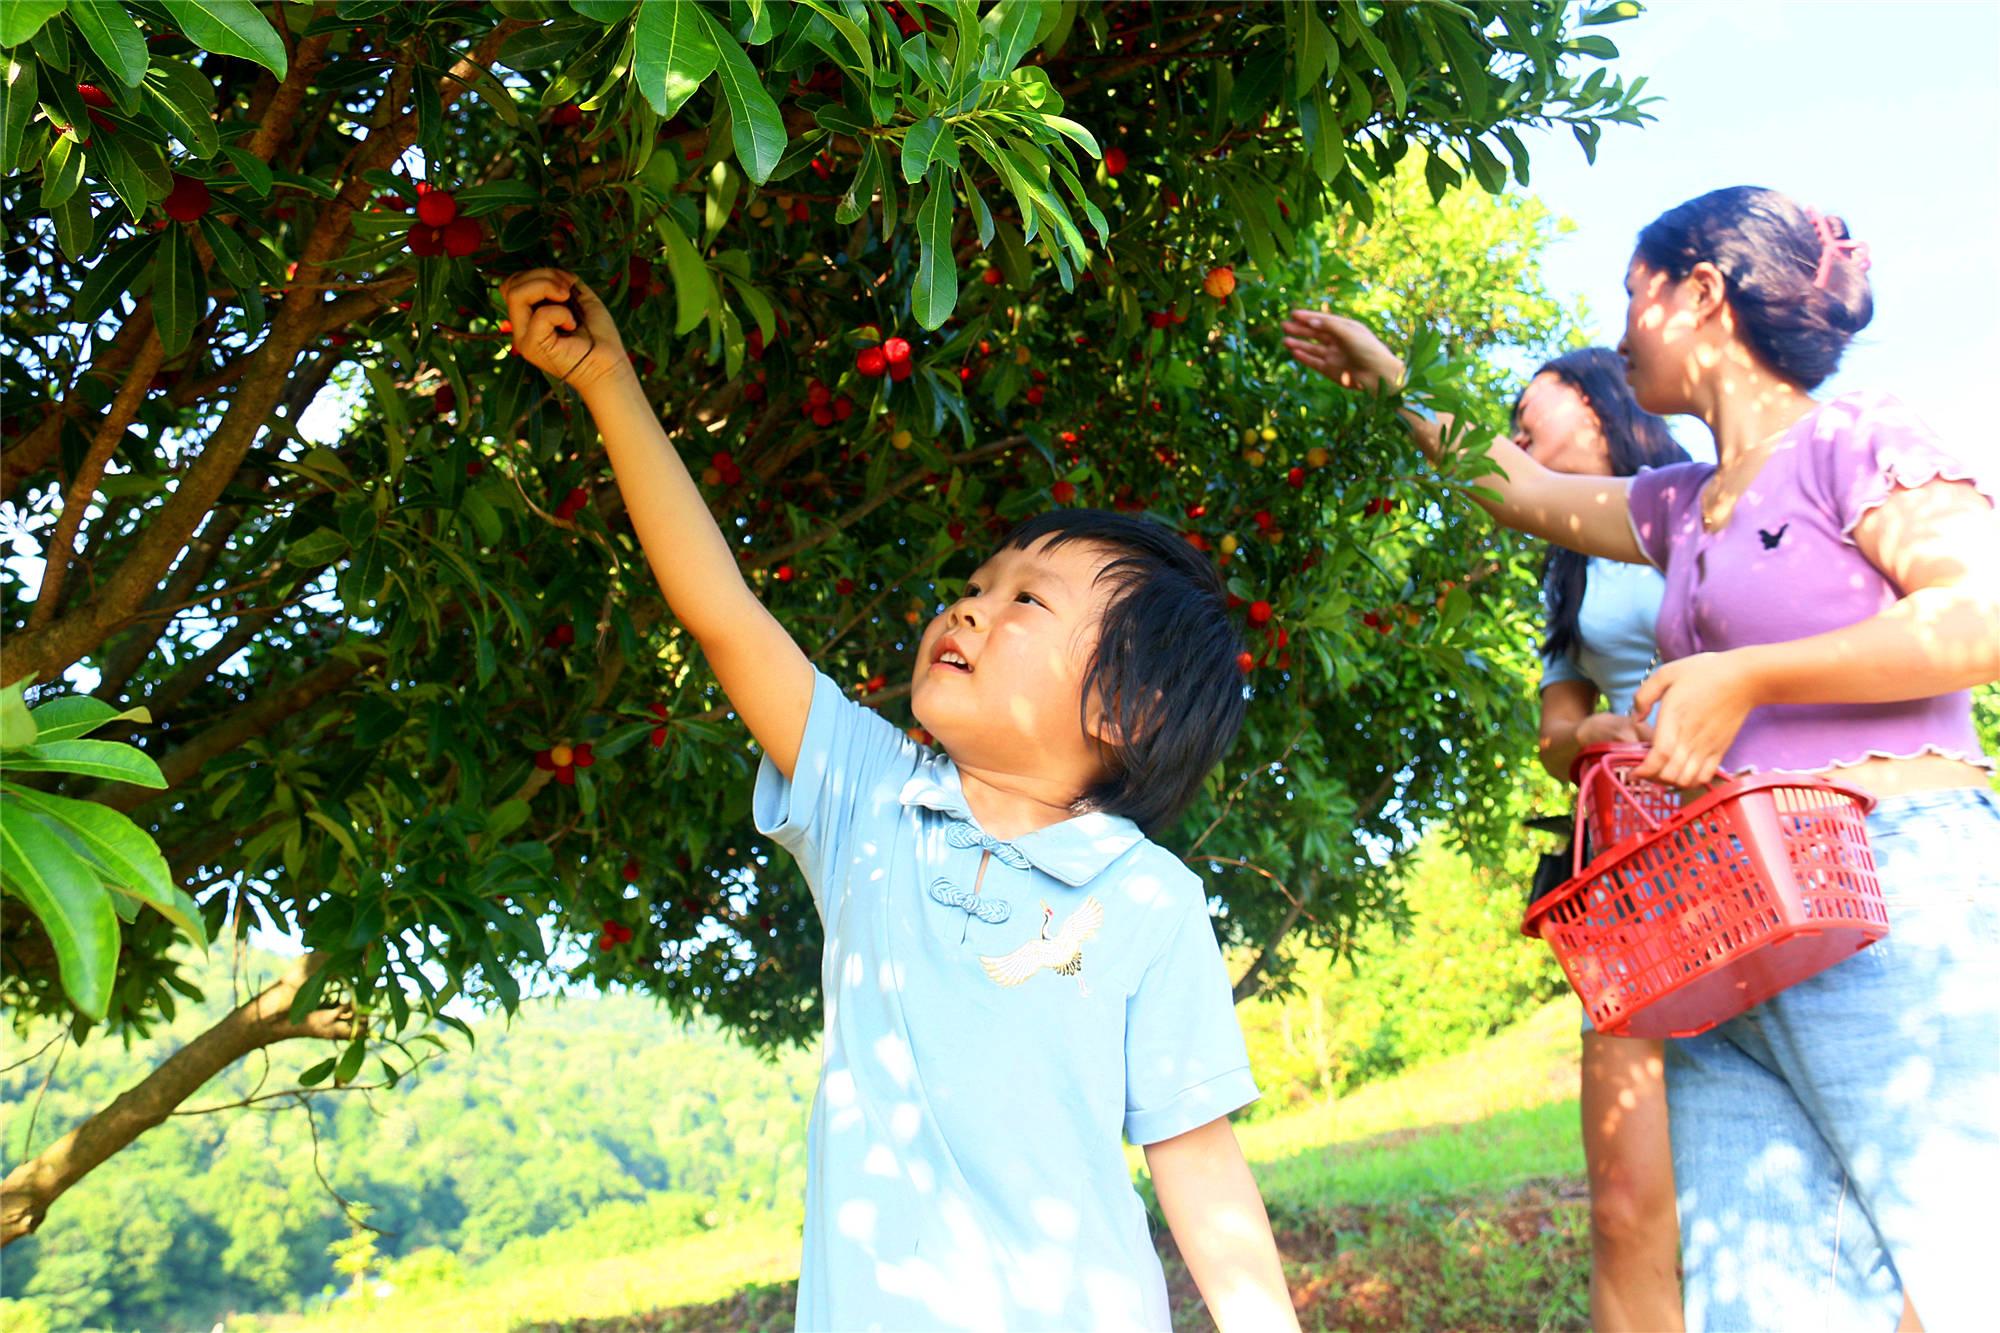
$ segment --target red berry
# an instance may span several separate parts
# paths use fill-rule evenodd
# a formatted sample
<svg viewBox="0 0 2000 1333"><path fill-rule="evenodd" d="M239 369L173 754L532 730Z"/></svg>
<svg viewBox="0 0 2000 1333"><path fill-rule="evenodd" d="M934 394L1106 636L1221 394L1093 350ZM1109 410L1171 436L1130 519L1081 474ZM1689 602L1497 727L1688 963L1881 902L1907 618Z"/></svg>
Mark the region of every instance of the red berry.
<svg viewBox="0 0 2000 1333"><path fill-rule="evenodd" d="M832 405L833 415L836 421L844 421L850 418L855 408L852 399L844 395L834 400Z"/></svg>
<svg viewBox="0 0 2000 1333"><path fill-rule="evenodd" d="M169 218L182 222L194 222L207 213L211 204L211 193L207 183L191 177L174 174L172 188L163 203L163 209Z"/></svg>
<svg viewBox="0 0 2000 1333"><path fill-rule="evenodd" d="M408 235L408 248L413 255L420 258L440 257L444 252L443 233L438 229L419 224L411 225ZM502 332L511 332L511 327L503 323Z"/></svg>
<svg viewBox="0 0 2000 1333"><path fill-rule="evenodd" d="M433 401L434 411L438 413L448 413L454 410L456 406L456 397L454 388L451 384L447 383L440 386L433 395Z"/></svg>
<svg viewBox="0 0 2000 1333"><path fill-rule="evenodd" d="M970 366L961 366L958 371L958 376L962 383L968 383L973 377L974 372Z"/></svg>
<svg viewBox="0 0 2000 1333"><path fill-rule="evenodd" d="M438 228L446 227L458 216L458 208L454 196L447 191L432 189L419 198L416 209L419 219L426 225Z"/></svg>
<svg viewBox="0 0 2000 1333"><path fill-rule="evenodd" d="M908 341L899 337L891 337L882 344L882 351L891 366L907 363L911 360L912 348Z"/></svg>
<svg viewBox="0 0 2000 1333"><path fill-rule="evenodd" d="M668 728L664 726L653 728L650 734L650 744L652 748L658 749L664 747L668 738Z"/></svg>
<svg viewBox="0 0 2000 1333"><path fill-rule="evenodd" d="M906 360L898 362L892 360L890 364L889 377L892 382L901 382L910 378L914 370L914 365L912 361Z"/></svg>
<svg viewBox="0 0 2000 1333"><path fill-rule="evenodd" d="M590 767L595 763L591 743L582 743L574 746L572 762L575 767Z"/></svg>
<svg viewBox="0 0 2000 1333"><path fill-rule="evenodd" d="M790 220L794 223L804 224L810 220L810 209L805 201L796 201L789 212Z"/></svg>
<svg viewBox="0 0 2000 1333"><path fill-rule="evenodd" d="M109 95L96 85L87 83L76 84L76 91L87 107L95 109L109 108L113 106L113 102Z"/></svg>
<svg viewBox="0 0 2000 1333"><path fill-rule="evenodd" d="M831 426L835 420L835 411L830 405L821 405L810 408L810 417L814 424L822 429Z"/></svg>
<svg viewBox="0 0 2000 1333"><path fill-rule="evenodd" d="M1295 489L1302 488L1305 482L1305 472L1302 466L1294 466L1288 470L1287 481Z"/></svg>
<svg viewBox="0 0 2000 1333"><path fill-rule="evenodd" d="M636 858L629 858L620 869L621 877L628 882L636 882L640 875L640 865Z"/></svg>
<svg viewBox="0 0 2000 1333"><path fill-rule="evenodd" d="M806 403L813 407L827 406L831 401L831 391L823 382L817 379L812 379L809 383Z"/></svg>
<svg viewBox="0 0 2000 1333"><path fill-rule="evenodd" d="M1051 489L1051 497L1057 505L1068 505L1075 499L1076 489L1072 482L1062 480L1055 483Z"/></svg>
<svg viewBox="0 0 2000 1333"><path fill-rule="evenodd" d="M868 347L859 352L856 358L856 367L858 372L866 377L878 378L887 372L889 365L885 352L879 347Z"/></svg>
<svg viewBox="0 0 2000 1333"><path fill-rule="evenodd" d="M444 249L452 258L468 257L480 248L484 240L483 227L475 220L461 217L456 219L443 229L442 237Z"/></svg>
<svg viewBox="0 0 2000 1333"><path fill-rule="evenodd" d="M1252 671L1255 665L1255 659L1247 650L1239 653L1236 659L1236 664L1240 673L1247 675Z"/></svg>
<svg viewBox="0 0 2000 1333"><path fill-rule="evenodd" d="M545 636L545 645L553 649L558 649L569 646L574 642L574 628L568 624L561 624L549 631Z"/></svg>
<svg viewBox="0 0 2000 1333"><path fill-rule="evenodd" d="M750 381L745 383L742 394L744 401L751 403L759 403L764 401L766 397L765 385L755 381Z"/></svg>
<svg viewBox="0 0 2000 1333"><path fill-rule="evenodd" d="M1264 625L1272 619L1273 609L1270 603L1264 600L1259 600L1251 603L1248 613L1248 619L1252 625Z"/></svg>
<svg viewBox="0 0 2000 1333"><path fill-rule="evenodd" d="M855 585L853 580L844 577L837 580L836 587L837 594L844 597L852 595L855 590Z"/></svg>
<svg viewBox="0 0 2000 1333"><path fill-rule="evenodd" d="M1040 406L1044 402L1045 392L1040 386L1035 386L1028 389L1025 395L1026 402L1031 406Z"/></svg>
<svg viewBox="0 0 2000 1333"><path fill-rule="evenodd" d="M580 108L575 102L561 104L552 114L550 122L552 126L563 128L573 127L580 123L582 116Z"/></svg>
<svg viewBox="0 0 2000 1333"><path fill-rule="evenodd" d="M982 274L981 279L984 284L990 286L1000 286L1003 280L1001 272L996 268L989 267Z"/></svg>
<svg viewBox="0 0 2000 1333"><path fill-rule="evenodd" d="M956 543L961 541L965 533L965 524L958 520L954 520L947 524L947 532L950 540Z"/></svg>
<svg viewBox="0 0 2000 1333"><path fill-rule="evenodd" d="M794 580L796 571L788 564L782 564L775 570L775 576L778 581L788 583Z"/></svg>
<svg viewBox="0 0 2000 1333"><path fill-rule="evenodd" d="M1206 552L1210 549L1209 544L1205 536L1198 532L1186 532L1184 536L1189 545L1199 551Z"/></svg>
<svg viewBox="0 0 2000 1333"><path fill-rule="evenodd" d="M1126 169L1128 162L1127 154L1120 146L1108 147L1103 156L1103 165L1107 175L1116 177Z"/></svg>

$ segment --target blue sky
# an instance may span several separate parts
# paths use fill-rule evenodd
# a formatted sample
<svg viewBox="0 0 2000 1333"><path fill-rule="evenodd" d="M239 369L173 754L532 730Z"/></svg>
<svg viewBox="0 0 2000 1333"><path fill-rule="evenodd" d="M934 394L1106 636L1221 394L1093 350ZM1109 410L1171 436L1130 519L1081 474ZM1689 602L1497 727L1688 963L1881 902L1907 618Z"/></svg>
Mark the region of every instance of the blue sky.
<svg viewBox="0 0 2000 1333"><path fill-rule="evenodd" d="M2000 4L1989 0L1881 3L1760 0L1657 0L1639 18L1600 29L1621 48L1620 71L1648 77L1657 121L1640 129L1610 127L1590 167L1568 132L1530 138L1532 192L1579 227L1550 254L1546 267L1554 290L1586 299L1597 338L1614 343L1623 325L1623 272L1637 231L1663 210L1714 187L1741 184L1767 185L1848 221L1854 235L1870 244L1876 313L1826 390L1885 389L1911 403L1968 461L2000 471L1991 388L2000 371ZM1703 456L1712 456L1704 429L1676 431Z"/></svg>

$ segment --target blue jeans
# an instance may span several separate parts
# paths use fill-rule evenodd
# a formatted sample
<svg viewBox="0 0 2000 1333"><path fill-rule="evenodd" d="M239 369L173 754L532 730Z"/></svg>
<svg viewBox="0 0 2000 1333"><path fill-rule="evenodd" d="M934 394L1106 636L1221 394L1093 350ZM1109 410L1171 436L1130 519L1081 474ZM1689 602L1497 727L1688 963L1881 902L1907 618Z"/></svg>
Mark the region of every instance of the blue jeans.
<svg viewBox="0 0 2000 1333"><path fill-rule="evenodd" d="M1687 1328L1698 1330L1892 1330L1898 1321L1904 1287L1930 1333L1994 1326L2000 1303L1992 1294L1996 1208L2000 1210L2000 800L1983 788L1885 798L1867 823L1892 927L1889 937L1700 1037L1668 1042L1667 1081L1682 1241Z"/></svg>

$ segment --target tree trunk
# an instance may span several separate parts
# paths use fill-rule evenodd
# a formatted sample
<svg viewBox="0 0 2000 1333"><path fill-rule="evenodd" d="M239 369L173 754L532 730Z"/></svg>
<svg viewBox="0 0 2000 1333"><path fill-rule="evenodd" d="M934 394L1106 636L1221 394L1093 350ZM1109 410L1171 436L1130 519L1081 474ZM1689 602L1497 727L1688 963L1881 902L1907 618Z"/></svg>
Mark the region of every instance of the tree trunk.
<svg viewBox="0 0 2000 1333"><path fill-rule="evenodd" d="M288 1009L301 986L324 964L316 954L300 957L283 978L249 1000L82 1124L0 1179L0 1248L38 1229L53 1201L96 1167L162 1121L213 1077L253 1051L293 1038L351 1039L357 1026L350 1006L320 1008L308 1013L300 1023L289 1022Z"/></svg>

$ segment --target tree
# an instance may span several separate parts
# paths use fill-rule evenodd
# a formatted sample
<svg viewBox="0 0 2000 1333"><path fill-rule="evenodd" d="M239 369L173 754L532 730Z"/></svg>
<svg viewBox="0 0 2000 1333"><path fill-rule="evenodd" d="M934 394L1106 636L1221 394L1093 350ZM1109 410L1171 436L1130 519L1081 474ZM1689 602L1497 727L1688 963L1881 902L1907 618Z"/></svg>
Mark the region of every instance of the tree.
<svg viewBox="0 0 2000 1333"><path fill-rule="evenodd" d="M616 301L649 391L740 539L745 571L827 672L900 716L911 629L1009 522L1054 502L1153 509L1217 555L1244 605L1253 707L1242 745L1174 839L1215 876L1224 937L1262 951L1242 989L1263 984L1295 929L1334 940L1390 896L1394 855L1427 819L1459 817L1475 842L1496 838L1520 745L1521 702L1493 666L1522 647L1520 549L1466 518L1456 479L1414 475L1387 405L1326 394L1285 367L1270 332L1283 308L1394 254L1415 186L1384 186L1407 161L1433 199L1528 179L1521 127L1567 123L1591 153L1605 124L1647 118L1600 28L1637 5L1118 4L543 0L474 3L20 0L0 15L0 157L12 243L0 496L47 563L5 585L0 680L151 710L104 728L158 761L165 792L27 775L22 790L94 801L145 826L212 933L227 917L300 933L311 952L290 975L0 1184L0 1244L31 1231L61 1191L243 1054L300 1036L342 1043L299 1082L352 1086L372 1050L388 1083L408 1064L397 1037L460 995L512 1008L523 986L581 978L639 988L768 1043L813 1031L818 928L795 874L748 827L749 747L649 583L597 444L561 390L505 356L494 278L532 262L572 265ZM189 990L168 950L189 927L152 910L119 919L12 911L0 932L9 1011L139 1032ZM1495 292L1414 347L1412 392L1491 409L1493 385L1439 374L1441 355L1546 342L1555 318L1506 308L1527 259L1501 250L1471 261ZM1384 312L1427 327L1435 280L1414 273ZM64 956L116 961L101 1004L61 966ZM307 409L333 400L350 411L330 434Z"/></svg>

